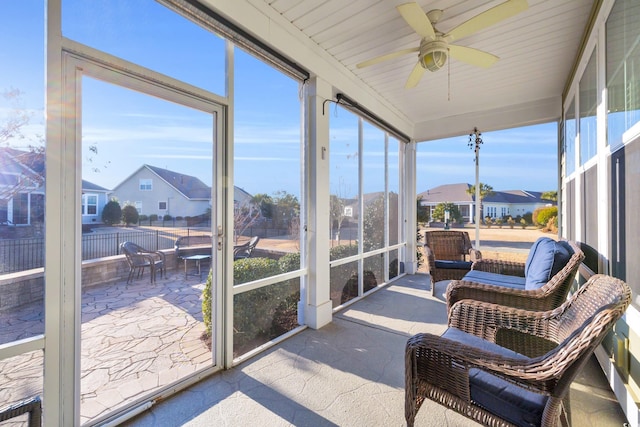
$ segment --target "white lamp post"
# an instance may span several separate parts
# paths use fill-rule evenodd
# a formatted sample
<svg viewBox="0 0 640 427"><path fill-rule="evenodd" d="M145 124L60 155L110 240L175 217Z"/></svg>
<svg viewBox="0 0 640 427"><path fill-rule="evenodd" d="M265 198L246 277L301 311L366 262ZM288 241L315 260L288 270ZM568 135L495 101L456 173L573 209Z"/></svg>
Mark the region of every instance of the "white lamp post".
<svg viewBox="0 0 640 427"><path fill-rule="evenodd" d="M468 145L470 148L474 148L475 156L475 249L478 250L480 246L479 234L480 220L480 195L479 172L479 153L480 145L483 143L480 131L474 127L473 133L469 134L469 141Z"/></svg>

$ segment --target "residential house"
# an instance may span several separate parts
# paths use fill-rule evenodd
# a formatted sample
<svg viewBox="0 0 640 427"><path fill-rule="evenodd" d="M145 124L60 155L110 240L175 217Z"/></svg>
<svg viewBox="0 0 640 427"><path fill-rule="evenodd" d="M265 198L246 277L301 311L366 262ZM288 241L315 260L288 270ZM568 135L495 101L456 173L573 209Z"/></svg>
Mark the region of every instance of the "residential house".
<svg viewBox="0 0 640 427"><path fill-rule="evenodd" d="M102 224L102 212L104 207L109 200L111 191L105 188L83 179L82 182L82 225L95 224Z"/></svg>
<svg viewBox="0 0 640 427"><path fill-rule="evenodd" d="M527 213L531 213L538 208L551 205L550 201L541 198L542 192L519 190L498 191L494 190L494 194L485 198L482 202L483 206L482 217L503 218L509 216L515 218L523 216ZM421 205L428 208L431 218L437 205L444 203L452 203L457 206L459 211L463 218L463 222L473 223L475 218L475 196L467 192L473 185L464 183L441 185L418 194Z"/></svg>
<svg viewBox="0 0 640 427"><path fill-rule="evenodd" d="M44 222L44 168L45 162L43 153L36 151L27 151L4 147L0 147L0 225L11 225L24 226Z"/></svg>
<svg viewBox="0 0 640 427"><path fill-rule="evenodd" d="M156 215L161 218L167 215L174 217L192 217L206 214L211 207L211 187L207 185L197 177L146 164L144 164L113 189L113 195L122 205L130 203L135 206L139 213L145 215ZM247 204L253 196L238 187L234 187L234 203L239 206Z"/></svg>

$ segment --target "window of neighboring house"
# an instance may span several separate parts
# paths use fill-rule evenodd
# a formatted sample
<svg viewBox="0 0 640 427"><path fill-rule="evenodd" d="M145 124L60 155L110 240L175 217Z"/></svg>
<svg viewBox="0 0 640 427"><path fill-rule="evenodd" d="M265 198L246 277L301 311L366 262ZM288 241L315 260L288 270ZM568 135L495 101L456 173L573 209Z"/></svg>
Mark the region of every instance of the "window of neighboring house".
<svg viewBox="0 0 640 427"><path fill-rule="evenodd" d="M163 211L167 210L167 202L165 201L159 201L158 204L158 209Z"/></svg>
<svg viewBox="0 0 640 427"><path fill-rule="evenodd" d="M486 208L486 216L492 217L492 218L496 217L497 213L497 208L493 206L490 206Z"/></svg>
<svg viewBox="0 0 640 427"><path fill-rule="evenodd" d="M344 216L347 217L353 217L353 208L351 207L344 207Z"/></svg>
<svg viewBox="0 0 640 427"><path fill-rule="evenodd" d="M7 223L8 219L8 200L2 199L0 199L0 224L2 224Z"/></svg>
<svg viewBox="0 0 640 427"><path fill-rule="evenodd" d="M82 215L97 215L98 205L98 195L94 194L82 194Z"/></svg>
<svg viewBox="0 0 640 427"><path fill-rule="evenodd" d="M504 217L508 215L509 215L509 209L506 207L502 207L501 210L501 216Z"/></svg>
<svg viewBox="0 0 640 427"><path fill-rule="evenodd" d="M140 215L142 212L142 201L136 201L134 204L136 209Z"/></svg>
<svg viewBox="0 0 640 427"><path fill-rule="evenodd" d="M28 210L29 206L28 199L29 195L26 193L20 193L14 197L13 202L13 224L21 224L23 225L28 224Z"/></svg>
<svg viewBox="0 0 640 427"><path fill-rule="evenodd" d="M139 183L139 187L140 191L152 191L152 179L140 179Z"/></svg>

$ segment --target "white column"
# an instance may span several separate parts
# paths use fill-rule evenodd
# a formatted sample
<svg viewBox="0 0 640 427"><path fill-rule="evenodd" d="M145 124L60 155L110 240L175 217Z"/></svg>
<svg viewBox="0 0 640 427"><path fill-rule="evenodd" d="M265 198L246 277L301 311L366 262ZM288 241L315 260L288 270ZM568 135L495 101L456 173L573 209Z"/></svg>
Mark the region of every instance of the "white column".
<svg viewBox="0 0 640 427"><path fill-rule="evenodd" d="M416 199L417 195L416 188L416 143L413 141L405 145L404 156L404 194L407 194L404 198L403 216L405 228L404 233L407 242L405 256L405 272L408 274L414 274L418 271L416 254L417 246L416 238L417 232L417 203Z"/></svg>
<svg viewBox="0 0 640 427"><path fill-rule="evenodd" d="M332 321L332 302L330 298L329 243L330 215L329 154L329 120L328 107L323 116L323 101L333 97L332 88L327 82L315 77L310 80L306 93L305 102L307 107L305 117L307 133L306 138L306 148L308 187L306 202L307 222L307 230L306 234L308 275L305 280L299 308L304 314L304 321L310 328L318 329Z"/></svg>

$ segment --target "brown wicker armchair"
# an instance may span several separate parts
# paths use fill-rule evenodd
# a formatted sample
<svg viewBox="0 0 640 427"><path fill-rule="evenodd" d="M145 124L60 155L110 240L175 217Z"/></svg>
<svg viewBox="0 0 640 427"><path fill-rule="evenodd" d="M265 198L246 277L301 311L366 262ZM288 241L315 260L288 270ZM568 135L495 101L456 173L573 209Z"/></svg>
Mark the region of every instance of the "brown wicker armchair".
<svg viewBox="0 0 640 427"><path fill-rule="evenodd" d="M461 279L471 268L473 262L481 259L481 255L480 251L473 249L468 233L465 231L456 231L446 230L444 231L429 231L425 233L425 243L424 248L429 268L432 285L432 295L435 294L435 283L442 280Z"/></svg>
<svg viewBox="0 0 640 427"><path fill-rule="evenodd" d="M524 285L520 287L510 287L471 282L473 279L458 281L452 281L449 285L446 292L447 305L449 310L458 300L469 299L531 310L550 310L560 305L564 302L573 283L580 264L584 258L584 254L577 243L571 241L567 241L562 243L569 246L573 250L567 263L541 287L527 289ZM514 262L485 259L473 263L472 270L488 272L508 276L525 277L525 264Z"/></svg>
<svg viewBox="0 0 640 427"><path fill-rule="evenodd" d="M450 314L449 327L442 336L418 333L407 341L405 356L405 415L408 426L412 426L417 412L425 399L433 400L482 424L496 426L530 425L543 426L557 426L561 418L568 419L568 393L571 383L616 321L622 316L631 300L630 288L623 281L609 276L595 275L565 303L554 310L545 312L516 309L483 302L465 300L454 305ZM502 330L518 329L526 339L520 339L503 346L496 345L496 337Z"/></svg>

